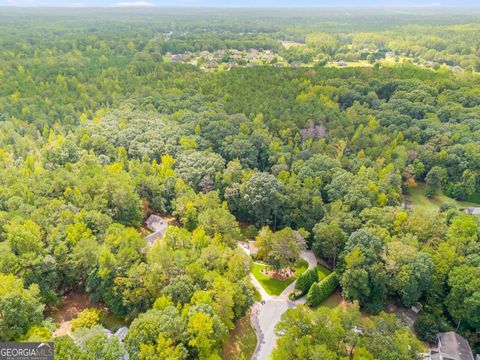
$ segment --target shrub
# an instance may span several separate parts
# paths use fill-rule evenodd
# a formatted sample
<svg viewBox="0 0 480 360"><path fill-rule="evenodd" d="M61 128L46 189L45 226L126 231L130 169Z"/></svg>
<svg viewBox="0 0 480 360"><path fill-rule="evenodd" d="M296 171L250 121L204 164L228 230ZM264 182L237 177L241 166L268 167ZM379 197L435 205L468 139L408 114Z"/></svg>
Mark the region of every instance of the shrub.
<svg viewBox="0 0 480 360"><path fill-rule="evenodd" d="M312 285L318 281L318 275L317 268L313 268L304 272L297 280L295 284L295 297L298 298L308 293Z"/></svg>
<svg viewBox="0 0 480 360"><path fill-rule="evenodd" d="M79 313L77 317L71 321L72 329L73 331L80 328L90 328L100 322L100 312L98 309L94 308L88 308Z"/></svg>
<svg viewBox="0 0 480 360"><path fill-rule="evenodd" d="M416 319L414 323L414 329L417 336L420 340L432 343L436 342L439 330L437 322L434 316L430 314L425 314Z"/></svg>
<svg viewBox="0 0 480 360"><path fill-rule="evenodd" d="M291 292L288 297L289 297L289 300L294 301L301 297L302 296L300 292L301 291L295 290Z"/></svg>
<svg viewBox="0 0 480 360"><path fill-rule="evenodd" d="M307 297L307 304L312 307L318 306L324 301L336 290L337 286L337 279L336 274L337 273L333 272L321 281L313 284L308 292Z"/></svg>

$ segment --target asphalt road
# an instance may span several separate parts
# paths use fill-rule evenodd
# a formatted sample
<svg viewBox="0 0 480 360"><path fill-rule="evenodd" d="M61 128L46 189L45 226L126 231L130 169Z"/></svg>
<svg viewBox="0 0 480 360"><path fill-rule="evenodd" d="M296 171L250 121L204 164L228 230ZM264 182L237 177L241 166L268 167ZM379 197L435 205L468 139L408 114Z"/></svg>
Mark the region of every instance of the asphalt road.
<svg viewBox="0 0 480 360"><path fill-rule="evenodd" d="M295 281L291 284L277 297L268 295L255 278L251 274L252 282L262 296L265 304L256 303L252 310L252 323L257 335L259 341L252 360L267 360L275 347L276 341L275 326L281 319L282 314L289 309L305 302L304 298L293 301L288 300L288 296L295 286ZM309 268L313 268L318 264L314 254L310 251L303 251L300 256L309 263Z"/></svg>

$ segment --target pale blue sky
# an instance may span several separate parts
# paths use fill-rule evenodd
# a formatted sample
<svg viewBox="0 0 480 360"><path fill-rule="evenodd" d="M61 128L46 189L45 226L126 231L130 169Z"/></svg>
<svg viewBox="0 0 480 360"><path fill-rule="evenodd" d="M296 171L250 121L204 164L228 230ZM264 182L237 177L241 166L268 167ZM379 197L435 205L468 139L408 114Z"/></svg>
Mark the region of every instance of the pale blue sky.
<svg viewBox="0 0 480 360"><path fill-rule="evenodd" d="M300 7L323 6L407 6L452 6L456 7L467 6L480 6L480 0L375 0L95 0L0 0L0 5L17 6L113 6L172 6L217 7Z"/></svg>

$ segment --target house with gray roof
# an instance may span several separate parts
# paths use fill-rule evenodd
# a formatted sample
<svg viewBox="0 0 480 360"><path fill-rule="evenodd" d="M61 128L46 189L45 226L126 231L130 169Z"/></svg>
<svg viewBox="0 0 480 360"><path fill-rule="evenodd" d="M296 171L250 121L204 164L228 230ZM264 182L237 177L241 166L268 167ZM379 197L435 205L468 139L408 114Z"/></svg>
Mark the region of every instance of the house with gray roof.
<svg viewBox="0 0 480 360"><path fill-rule="evenodd" d="M455 332L447 332L443 333L440 333L437 335L438 343L436 347L430 349L430 360L474 360L473 354L469 344L467 340Z"/></svg>
<svg viewBox="0 0 480 360"><path fill-rule="evenodd" d="M146 221L145 225L152 233L145 238L149 247L153 246L153 245L157 239L162 239L168 227L168 222L166 219L152 213Z"/></svg>
<svg viewBox="0 0 480 360"><path fill-rule="evenodd" d="M480 215L480 207L473 207L472 208L468 208L462 209L467 213L473 215Z"/></svg>

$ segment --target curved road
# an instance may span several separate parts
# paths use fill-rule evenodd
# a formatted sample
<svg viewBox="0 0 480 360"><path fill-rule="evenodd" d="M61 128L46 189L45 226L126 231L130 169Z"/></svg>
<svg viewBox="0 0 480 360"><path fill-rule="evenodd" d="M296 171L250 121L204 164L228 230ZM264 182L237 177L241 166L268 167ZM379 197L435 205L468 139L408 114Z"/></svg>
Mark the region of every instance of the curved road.
<svg viewBox="0 0 480 360"><path fill-rule="evenodd" d="M257 334L258 343L252 359L255 360L267 360L274 348L276 344L275 326L281 319L281 317L285 311L305 302L305 297L294 301L288 300L288 296L293 290L296 282L292 282L278 297L268 295L251 273L250 278L252 279L252 283L259 292L264 300L264 304L259 303L255 303L251 310L252 324ZM317 261L315 255L310 251L301 251L301 257L308 262L309 268L317 267Z"/></svg>

